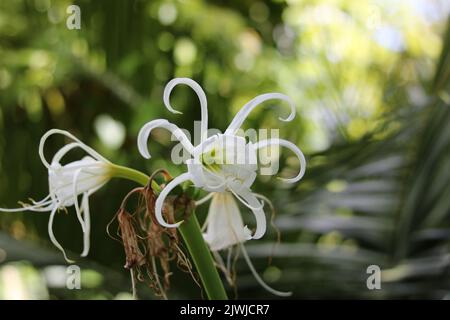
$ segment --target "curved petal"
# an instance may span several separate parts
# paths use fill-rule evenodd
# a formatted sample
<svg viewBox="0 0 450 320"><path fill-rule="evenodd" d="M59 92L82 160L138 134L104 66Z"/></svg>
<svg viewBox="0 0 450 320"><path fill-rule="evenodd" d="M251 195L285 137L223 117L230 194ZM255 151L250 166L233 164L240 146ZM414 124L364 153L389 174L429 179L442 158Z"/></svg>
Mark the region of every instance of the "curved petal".
<svg viewBox="0 0 450 320"><path fill-rule="evenodd" d="M186 181L191 180L191 175L188 173L184 173L179 176L175 178L171 181L163 188L156 201L155 206L155 215L158 223L164 227L169 228L177 227L183 222L181 221L174 224L170 224L165 221L162 214L162 209L164 204L164 200L173 189L180 184Z"/></svg>
<svg viewBox="0 0 450 320"><path fill-rule="evenodd" d="M44 147L45 143L49 137L55 134L60 134L65 136L75 141L78 145L81 148L94 158L100 161L103 161L107 163L111 162L105 158L98 153L93 149L79 140L79 139L67 131L58 129L51 129L44 134L41 138L39 146L39 155L44 166L48 169L50 168L50 165L45 158L44 153ZM65 149L66 154L69 151Z"/></svg>
<svg viewBox="0 0 450 320"><path fill-rule="evenodd" d="M268 100L276 99L286 101L289 105L291 110L289 115L287 118L283 118L279 117L280 121L290 121L294 119L296 111L295 105L291 98L283 94L279 93L266 93L268 94L263 94L256 97L243 106L239 112L236 115L225 132L224 134L234 134L241 126L252 110L260 104Z"/></svg>
<svg viewBox="0 0 450 320"><path fill-rule="evenodd" d="M170 81L165 87L163 97L164 103L167 109L173 113L182 113L172 108L170 101L170 95L174 87L179 84L183 84L187 85L194 90L198 97L200 102L201 112L201 143L207 138L208 118L207 101L205 93L199 84L193 80L188 78L175 78Z"/></svg>
<svg viewBox="0 0 450 320"><path fill-rule="evenodd" d="M96 160L89 156L85 156L82 160L77 160L70 163L64 165L60 165L59 167L55 166L54 162L50 169L54 171L61 170L71 170L72 172L78 169L84 169L84 173L93 175L97 176L102 175L107 175L107 170L108 166L103 162ZM93 160L90 162L88 161Z"/></svg>
<svg viewBox="0 0 450 320"><path fill-rule="evenodd" d="M213 197L214 193L210 192L212 193L210 193L204 197L196 201L195 200L195 205L197 206L201 205L205 203L211 199Z"/></svg>
<svg viewBox="0 0 450 320"><path fill-rule="evenodd" d="M261 204L249 189L243 188L239 192L240 197L241 197L248 203L250 207L253 207L252 211L255 216L256 222L256 228L255 232L252 237L252 239L259 239L265 234L266 230L266 219L265 214L262 208L264 203Z"/></svg>
<svg viewBox="0 0 450 320"><path fill-rule="evenodd" d="M65 260L69 263L74 263L74 261L69 259L68 258L63 247L61 245L56 239L56 238L53 232L53 225L54 217L58 209L56 206L51 212L50 215L48 223L48 231L51 242L63 253Z"/></svg>
<svg viewBox="0 0 450 320"><path fill-rule="evenodd" d="M54 206L53 201L51 198L50 194L43 199L39 201L34 201L33 199L29 199L32 204L33 205L31 205L24 203L19 203L23 205L23 207L22 208L14 209L9 209L12 210L22 211L27 210L37 212L45 212L50 211L52 210ZM0 208L0 211L5 210L9 210Z"/></svg>
<svg viewBox="0 0 450 320"><path fill-rule="evenodd" d="M148 150L148 142L149 136L152 130L156 128L162 128L166 129L172 133L176 138L190 154L193 154L194 148L190 141L182 130L177 126L164 119L158 119L149 122L142 127L138 135L138 147L139 151L144 158L148 159L152 158Z"/></svg>
<svg viewBox="0 0 450 320"><path fill-rule="evenodd" d="M83 169L79 169L74 173L73 177L73 181L72 185L73 189L73 200L77 217L80 224L82 228L83 234L84 232L85 234L86 230L85 222L82 217L80 207L78 201L78 193L77 189L78 185L78 177L79 177L82 170Z"/></svg>
<svg viewBox="0 0 450 320"><path fill-rule="evenodd" d="M32 205L44 204L42 203L47 203L50 199L51 198L50 195L47 195L46 197L41 200L37 201L35 201L32 199L29 200L34 204Z"/></svg>
<svg viewBox="0 0 450 320"><path fill-rule="evenodd" d="M23 207L19 208L0 208L0 212L5 212L10 213L27 211L40 212L46 212L50 211L54 208L52 200L48 200L48 201L31 205L23 204Z"/></svg>
<svg viewBox="0 0 450 320"><path fill-rule="evenodd" d="M280 179L288 183L294 183L300 180L303 176L305 172L306 168L306 160L302 152L296 145L289 141L282 139L270 139L266 140L262 140L256 143L256 147L257 149L267 147L271 145L280 145L289 149L295 153L298 158L300 162L300 170L297 176L296 177L287 179L281 178Z"/></svg>
<svg viewBox="0 0 450 320"><path fill-rule="evenodd" d="M84 225L85 229L83 235L83 251L81 255L82 257L86 257L88 255L90 248L90 220L89 199L89 194L85 193L82 200L82 207L84 219Z"/></svg>
<svg viewBox="0 0 450 320"><path fill-rule="evenodd" d="M242 251L245 260L246 260L247 264L253 275L257 281L264 289L273 294L279 296L283 297L287 297L292 295L292 292L284 292L276 290L272 288L264 282L257 272L252 263L245 248L243 244L241 244L240 247Z"/></svg>
<svg viewBox="0 0 450 320"><path fill-rule="evenodd" d="M249 203L243 198L239 195L240 194L233 189L234 188L229 188L229 189L234 196L244 205L251 210L262 210L264 206L264 204L263 202L259 203L259 205L255 207L256 206L253 206Z"/></svg>
<svg viewBox="0 0 450 320"><path fill-rule="evenodd" d="M77 147L79 147L79 143L75 142L68 144L58 150L58 152L53 156L51 164L52 163L59 163L64 156L71 150Z"/></svg>

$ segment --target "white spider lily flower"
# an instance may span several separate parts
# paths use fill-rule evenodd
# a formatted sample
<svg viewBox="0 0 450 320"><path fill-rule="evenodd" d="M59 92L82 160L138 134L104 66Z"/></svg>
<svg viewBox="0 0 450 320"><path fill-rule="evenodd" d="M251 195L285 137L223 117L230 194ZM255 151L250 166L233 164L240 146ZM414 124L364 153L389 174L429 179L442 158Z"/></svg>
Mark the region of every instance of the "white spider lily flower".
<svg viewBox="0 0 450 320"><path fill-rule="evenodd" d="M173 113L179 113L170 104L170 93L177 84L185 84L192 88L199 98L201 110L200 143L194 146L182 130L174 124L164 119L153 120L144 125L138 134L138 148L142 156L148 159L151 157L147 144L151 131L156 128L164 128L171 132L175 138L179 141L191 157L185 161L188 171L175 178L164 187L156 200L155 209L155 215L159 223L165 227L178 227L182 221L172 224L165 221L162 214L162 207L167 196L175 187L187 181L191 181L195 186L211 193L195 204L199 205L213 198L205 224L206 232L203 237L213 251L222 250L251 239L260 239L266 232L266 218L263 209L264 202L260 202L257 195L251 191L251 187L257 175L257 153L258 149L270 146L283 146L293 151L300 161L300 172L293 178L281 180L290 183L298 182L303 176L307 165L303 154L297 146L290 142L282 139L270 139L260 141L254 144L237 135L237 132L251 111L263 102L275 99L287 102L290 107L290 115L286 118L280 118L281 121L291 121L295 116L295 106L292 100L284 94L276 93L269 93L258 96L245 104L232 121L224 133L207 137L208 123L207 100L203 89L194 81L187 78L177 78L170 81L165 88L163 98L166 108ZM253 212L256 222L256 229L253 234L244 224L235 198ZM258 281L272 292L279 295L286 294L272 289L266 285L255 271L247 255L246 260Z"/></svg>
<svg viewBox="0 0 450 320"><path fill-rule="evenodd" d="M39 155L43 164L48 169L49 189L49 195L39 202L33 201L31 205L23 204L23 208L9 209L0 208L0 211L9 212L31 211L40 212L50 212L48 224L48 231L51 242L63 253L65 259L69 262L74 262L68 258L62 246L57 240L53 232L53 223L56 213L60 210L64 210L68 207L74 206L76 211L77 217L81 225L83 233L83 251L80 256L85 256L88 254L90 245L90 224L89 197L109 181L112 176L112 163L68 132L63 130L53 129L42 136L39 147ZM44 146L48 138L55 134L59 134L67 137L74 141L62 147L53 157L49 164L44 155ZM76 148L80 148L89 155L81 159L65 164L61 164L61 161L66 154ZM77 200L82 195L81 204Z"/></svg>

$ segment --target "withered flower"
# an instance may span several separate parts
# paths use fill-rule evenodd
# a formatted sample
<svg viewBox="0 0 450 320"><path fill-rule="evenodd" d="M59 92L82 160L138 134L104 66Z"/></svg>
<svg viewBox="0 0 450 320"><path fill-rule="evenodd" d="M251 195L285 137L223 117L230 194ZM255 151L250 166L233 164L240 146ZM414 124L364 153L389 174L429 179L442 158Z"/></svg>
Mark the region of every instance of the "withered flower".
<svg viewBox="0 0 450 320"><path fill-rule="evenodd" d="M150 185L156 174L162 173L166 181L171 179L170 175L164 170L159 170L152 175L147 186L133 189L124 198L120 208L112 220L108 225L107 230L109 235L123 244L126 258L125 268L130 270L133 286L133 295L136 296L135 281L145 282L153 289L156 295L167 299L166 291L170 288L170 262L175 261L178 267L183 271L189 273L198 284L197 276L192 271L192 266L183 249L176 230L165 228L158 223L155 214L155 203L157 196ZM189 207L193 207L193 201L179 197L170 197L164 206L163 213L167 221L175 221L175 212L182 211L187 213ZM127 207L131 195L137 195L138 199L136 207L131 214ZM115 219L118 223L117 234L120 240L110 235L109 227Z"/></svg>

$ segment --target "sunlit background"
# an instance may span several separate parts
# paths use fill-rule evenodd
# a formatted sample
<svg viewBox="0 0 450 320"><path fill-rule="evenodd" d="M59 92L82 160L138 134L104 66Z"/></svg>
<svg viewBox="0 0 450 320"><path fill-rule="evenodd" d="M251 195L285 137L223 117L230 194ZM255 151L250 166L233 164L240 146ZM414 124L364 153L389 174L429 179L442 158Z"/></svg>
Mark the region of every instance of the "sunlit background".
<svg viewBox="0 0 450 320"><path fill-rule="evenodd" d="M172 115L162 105L162 89L174 77L191 77L202 85L208 96L210 125L223 131L239 108L256 95L267 92L282 92L295 99L298 115L292 123L281 123L276 119L286 110L268 104L252 113L245 126L259 128L280 128L280 136L297 143L309 160L307 174L297 186L288 188L272 178L259 179L254 189L273 200L277 213L275 222L282 234L281 243L272 250L277 238L272 228L263 239L247 243L248 252L265 280L278 289L294 291L294 298L450 298L450 84L450 35L447 22L450 11L450 2L443 0L352 1L348 0L230 1L90 1L10 0L0 2L0 207L17 207L17 201L44 197L48 190L47 173L36 152L41 134L53 127L69 130L111 160L149 173L164 166L175 176L185 169L168 162L173 144L167 134L156 131L151 146L154 158L145 162L136 149L136 133L145 122L162 117L190 130L200 117L197 97L187 88L175 89L172 102L184 115ZM60 253L50 243L47 233L48 213L0 213L0 299L118 299L131 297L129 276L123 267L125 260L122 246L107 236L105 228L133 183L114 181L92 196L92 249L88 257L76 260L82 271L81 290L66 289L66 265ZM81 251L82 233L72 210L57 215L54 233L74 258ZM272 298L255 282L244 261L237 261L238 298ZM200 292L188 275L174 268L169 298L200 298ZM66 7L73 3L81 7L81 30L66 29ZM375 264L382 268L382 290L368 290L366 267ZM284 168L280 175L292 176L298 169L298 161L285 151L281 163ZM140 298L153 299L152 291L143 285L138 286ZM48 148L49 155L65 142L56 137ZM251 214L243 215L249 224L253 224Z"/></svg>

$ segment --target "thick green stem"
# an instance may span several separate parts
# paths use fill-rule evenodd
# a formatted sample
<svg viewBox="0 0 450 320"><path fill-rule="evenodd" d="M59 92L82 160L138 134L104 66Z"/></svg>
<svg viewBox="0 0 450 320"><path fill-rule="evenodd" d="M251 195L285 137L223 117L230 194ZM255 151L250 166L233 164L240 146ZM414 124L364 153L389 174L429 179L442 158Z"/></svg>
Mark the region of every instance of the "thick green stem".
<svg viewBox="0 0 450 320"><path fill-rule="evenodd" d="M143 186L147 185L149 180L149 176L141 172L134 169L117 165L112 165L111 170L111 175L114 177L119 178L123 178L129 180L131 180ZM154 191L158 193L160 192L160 188L158 184L154 181L152 181L152 185L151 186Z"/></svg>
<svg viewBox="0 0 450 320"><path fill-rule="evenodd" d="M212 300L227 300L227 296L225 291L223 285L213 261L210 251L205 242L197 219L193 211L189 218L182 223L179 227L180 232L183 238L193 260L205 289L208 298Z"/></svg>
<svg viewBox="0 0 450 320"><path fill-rule="evenodd" d="M203 238L201 230L197 218L193 212L190 217L183 222L179 227L180 232L196 268L206 293L210 300L226 300L227 296L221 280L213 261L212 255ZM145 186L148 184L149 176L139 171L129 168L116 165L112 165L112 175L115 177L131 180ZM155 181L153 181L151 186L155 193L159 193L161 189Z"/></svg>

